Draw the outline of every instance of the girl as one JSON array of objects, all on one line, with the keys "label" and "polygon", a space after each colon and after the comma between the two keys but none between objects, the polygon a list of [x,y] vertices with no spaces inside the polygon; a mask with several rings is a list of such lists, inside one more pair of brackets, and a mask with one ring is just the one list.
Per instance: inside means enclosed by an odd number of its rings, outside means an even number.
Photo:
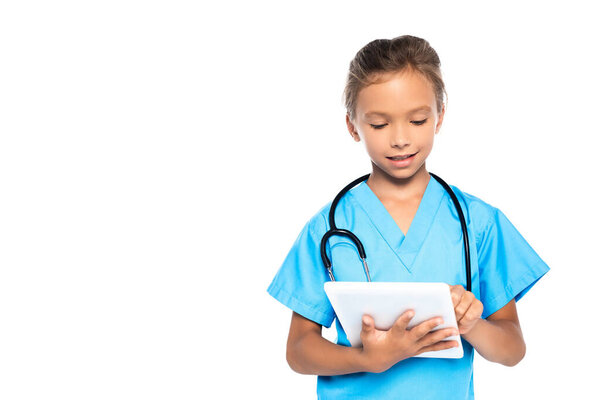
[{"label": "girl", "polygon": [[[445,113],[444,88],[438,55],[425,39],[405,35],[389,40],[374,40],[361,49],[351,62],[345,90],[346,122],[351,137],[357,142],[363,141],[372,163],[372,172],[367,180],[354,187],[339,201],[336,211],[336,224],[353,232],[363,243],[368,255],[371,281],[446,282],[451,292],[458,328],[432,330],[443,322],[436,317],[407,329],[412,316],[410,309],[400,316],[392,328],[386,331],[376,329],[371,316],[363,315],[362,347],[352,348],[337,318],[337,345],[320,336],[322,326],[330,327],[336,317],[322,286],[329,279],[320,255],[320,240],[329,228],[328,216],[331,201],[319,210],[306,224],[267,290],[275,298],[293,310],[287,346],[287,362],[297,373],[318,375],[317,388],[318,399],[473,399],[473,364],[474,350],[490,361],[513,367],[524,357],[525,347],[515,304],[549,269],[502,212],[484,201],[451,185],[465,215],[470,243],[472,291],[465,291],[466,277],[462,232],[458,215],[450,196],[426,169],[426,163]],[[364,269],[354,244],[345,237],[334,236],[329,239],[327,248],[337,281],[365,281]],[[460,333],[464,352],[462,359],[412,357],[422,353],[457,346],[457,342],[443,339]]]}]

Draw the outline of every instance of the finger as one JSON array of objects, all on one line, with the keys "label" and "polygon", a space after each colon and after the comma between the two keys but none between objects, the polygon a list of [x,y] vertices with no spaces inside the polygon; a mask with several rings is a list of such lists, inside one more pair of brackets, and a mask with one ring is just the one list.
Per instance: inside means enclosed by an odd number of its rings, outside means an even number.
[{"label": "finger", "polygon": [[441,341],[431,345],[423,347],[417,351],[418,352],[414,355],[418,355],[425,352],[443,350],[458,347],[458,342],[455,340],[450,340],[446,341]]},{"label": "finger", "polygon": [[398,317],[391,328],[391,329],[395,334],[400,333],[404,334],[410,321],[414,316],[414,311],[412,310],[407,310],[402,314]]},{"label": "finger", "polygon": [[457,317],[457,323],[463,323],[469,320],[470,318],[470,313],[471,315],[474,308],[474,303],[471,303],[460,318]]},{"label": "finger", "polygon": [[362,332],[363,332],[368,335],[369,334],[374,330],[374,321],[372,317],[366,314],[362,316]]},{"label": "finger", "polygon": [[481,318],[483,311],[484,307],[482,302],[478,300],[477,300],[473,302],[471,307],[470,308],[467,312],[470,316],[471,317],[475,319]]},{"label": "finger", "polygon": [[465,291],[459,303],[455,308],[455,313],[457,321],[458,321],[463,318],[465,314],[475,299],[475,297],[471,292],[467,292]]},{"label": "finger", "polygon": [[478,301],[474,301],[469,308],[463,317],[457,323],[460,329],[460,333],[464,333],[465,327],[472,324],[481,317],[483,310],[483,305]]},{"label": "finger", "polygon": [[360,338],[364,345],[365,340],[366,340],[373,335],[375,330],[373,318],[370,316],[365,314],[362,318],[362,329],[360,333]]},{"label": "finger", "polygon": [[431,345],[443,340],[451,336],[454,336],[460,334],[456,328],[445,328],[429,333],[420,339],[417,343],[420,347]]},{"label": "finger", "polygon": [[456,307],[457,304],[459,304],[464,292],[467,291],[460,285],[456,285],[451,287],[451,296],[453,304],[453,307]]},{"label": "finger", "polygon": [[421,338],[431,331],[434,328],[439,325],[443,324],[443,318],[439,317],[437,317],[427,320],[409,330],[413,335],[413,337],[417,340]]}]

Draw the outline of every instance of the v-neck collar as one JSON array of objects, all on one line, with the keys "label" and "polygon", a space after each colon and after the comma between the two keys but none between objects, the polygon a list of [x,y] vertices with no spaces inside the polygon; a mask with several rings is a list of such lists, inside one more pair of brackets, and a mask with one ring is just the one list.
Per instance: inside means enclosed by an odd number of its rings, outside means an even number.
[{"label": "v-neck collar", "polygon": [[427,236],[443,198],[445,190],[436,179],[431,176],[417,211],[405,236],[387,209],[364,180],[350,192],[367,214],[380,234],[399,258],[409,272],[411,272],[414,261]]}]

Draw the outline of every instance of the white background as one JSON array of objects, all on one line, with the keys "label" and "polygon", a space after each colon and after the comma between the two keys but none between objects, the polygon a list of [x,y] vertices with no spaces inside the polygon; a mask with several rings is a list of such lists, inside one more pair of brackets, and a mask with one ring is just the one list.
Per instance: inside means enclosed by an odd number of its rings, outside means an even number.
[{"label": "white background", "polygon": [[247,397],[299,399],[315,398],[316,377],[295,374],[285,362],[285,348],[291,313],[265,291],[305,222],[350,180],[370,171],[370,162],[362,144],[353,142],[345,128],[342,95],[348,64],[358,50],[371,40],[409,34],[426,38],[439,54],[449,99],[445,120],[426,166],[450,183],[501,209],[552,269],[517,305],[527,347],[527,357],[512,369],[475,357],[475,394],[478,399],[531,398],[586,398],[597,392],[599,243],[598,182],[598,95],[600,91],[597,16],[588,2],[315,2],[225,2],[208,6],[199,1],[2,2],[0,21],[0,399],[194,399]]}]

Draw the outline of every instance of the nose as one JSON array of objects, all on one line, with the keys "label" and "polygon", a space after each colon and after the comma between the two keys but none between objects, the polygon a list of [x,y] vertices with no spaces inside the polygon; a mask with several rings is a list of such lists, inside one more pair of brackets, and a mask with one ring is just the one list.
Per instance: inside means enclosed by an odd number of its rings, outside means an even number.
[{"label": "nose", "polygon": [[410,144],[410,140],[409,136],[408,131],[400,126],[397,126],[391,129],[390,138],[390,145],[393,147],[401,148],[406,146]]}]

